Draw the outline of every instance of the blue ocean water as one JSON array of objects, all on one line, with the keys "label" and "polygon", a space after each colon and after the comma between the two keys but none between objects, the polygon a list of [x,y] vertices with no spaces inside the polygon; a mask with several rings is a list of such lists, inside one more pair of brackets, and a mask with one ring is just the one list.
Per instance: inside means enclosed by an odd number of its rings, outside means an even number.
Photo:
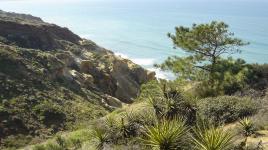
[{"label": "blue ocean water", "polygon": [[153,63],[162,63],[168,56],[175,55],[184,56],[183,51],[173,49],[171,41],[165,36],[169,32],[174,32],[174,27],[179,25],[190,26],[194,23],[205,23],[214,20],[219,21],[223,21],[230,25],[230,29],[238,37],[251,43],[251,44],[242,48],[242,53],[234,57],[240,57],[252,63],[268,63],[268,1],[263,0],[142,0],[50,0],[0,0],[0,10],[22,13],[26,13],[41,17],[43,20],[69,28],[80,36],[91,39],[98,44],[115,52],[123,57],[126,57],[147,68],[152,68]]}]

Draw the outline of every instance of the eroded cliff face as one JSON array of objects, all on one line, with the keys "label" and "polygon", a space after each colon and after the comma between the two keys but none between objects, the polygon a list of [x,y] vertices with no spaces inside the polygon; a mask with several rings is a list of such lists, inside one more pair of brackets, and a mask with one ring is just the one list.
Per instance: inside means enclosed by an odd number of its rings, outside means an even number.
[{"label": "eroded cliff face", "polygon": [[[154,75],[137,65],[128,60],[117,57],[112,52],[98,46],[93,42],[79,37],[66,28],[62,28],[56,25],[45,23],[40,18],[12,13],[4,13],[2,10],[2,15],[0,14],[0,37],[2,37],[2,43],[10,45],[14,45],[22,48],[37,49],[48,52],[49,50],[58,59],[63,62],[62,68],[58,68],[59,70],[55,72],[57,76],[61,75],[67,79],[76,81],[82,86],[86,86],[88,80],[95,86],[105,93],[115,97],[124,102],[130,102],[138,95],[139,91],[140,85],[150,80],[154,79]],[[78,76],[79,80],[76,79]]]},{"label": "eroded cliff face", "polygon": [[[54,132],[64,129],[67,122],[75,122],[82,119],[87,120],[103,115],[108,110],[112,110],[117,107],[121,107],[123,103],[131,103],[139,94],[139,89],[142,84],[154,79],[154,72],[150,72],[128,60],[115,56],[112,52],[97,45],[92,41],[81,38],[66,28],[62,28],[56,25],[43,22],[41,19],[31,16],[0,11],[0,116],[0,135],[0,139],[10,135],[23,134],[30,134],[37,135],[49,128]],[[18,127],[12,122],[18,122]]]}]

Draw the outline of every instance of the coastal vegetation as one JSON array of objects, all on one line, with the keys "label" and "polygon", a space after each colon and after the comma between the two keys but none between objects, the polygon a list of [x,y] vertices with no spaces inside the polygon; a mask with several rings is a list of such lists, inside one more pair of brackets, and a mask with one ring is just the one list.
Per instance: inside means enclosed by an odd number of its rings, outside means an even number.
[{"label": "coastal vegetation", "polygon": [[[268,130],[268,91],[268,65],[250,64],[239,58],[229,57],[235,53],[240,52],[240,47],[249,44],[237,38],[229,31],[227,23],[213,21],[207,24],[195,24],[191,27],[176,27],[174,35],[169,32],[168,36],[173,41],[174,47],[187,52],[186,57],[173,56],[169,58],[162,64],[156,64],[160,69],[172,71],[178,78],[174,80],[155,79],[154,74],[127,60],[116,56],[111,52],[98,46],[91,41],[82,39],[68,30],[57,26],[45,23],[40,19],[29,16],[28,20],[12,14],[5,13],[4,18],[0,16],[0,27],[11,26],[15,29],[9,31],[8,35],[0,28],[0,125],[0,149],[63,150],[98,150],[107,149],[130,150],[134,149],[181,150],[260,150],[267,149]],[[36,34],[31,32],[44,32],[43,27],[46,31],[45,35]],[[17,34],[17,26],[25,30]],[[26,42],[34,37],[35,41]],[[7,20],[6,15],[13,18]]]}]

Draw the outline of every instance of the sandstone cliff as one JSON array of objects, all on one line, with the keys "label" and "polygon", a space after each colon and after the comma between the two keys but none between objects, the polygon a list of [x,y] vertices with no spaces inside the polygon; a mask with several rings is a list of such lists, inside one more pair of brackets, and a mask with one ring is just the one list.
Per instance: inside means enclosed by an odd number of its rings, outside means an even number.
[{"label": "sandstone cliff", "polygon": [[73,123],[79,120],[89,120],[95,117],[102,115],[116,107],[121,107],[123,103],[130,103],[138,96],[140,87],[142,84],[154,79],[154,73],[146,70],[128,60],[115,56],[112,52],[101,47],[89,40],[81,38],[66,28],[44,22],[39,18],[28,15],[17,14],[0,11],[0,136],[0,140],[11,135],[25,134],[38,135],[45,132],[56,132],[65,128],[67,123]]}]

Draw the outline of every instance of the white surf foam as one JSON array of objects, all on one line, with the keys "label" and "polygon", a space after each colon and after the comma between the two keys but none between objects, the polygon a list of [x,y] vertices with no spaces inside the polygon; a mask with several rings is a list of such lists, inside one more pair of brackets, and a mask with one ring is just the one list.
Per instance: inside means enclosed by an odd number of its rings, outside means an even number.
[{"label": "white surf foam", "polygon": [[135,63],[142,66],[148,70],[150,71],[154,71],[156,74],[156,78],[159,79],[173,80],[177,78],[176,77],[172,72],[166,71],[162,71],[162,70],[158,68],[154,68],[152,67],[155,63],[155,59],[151,58],[130,58],[128,55],[116,52],[115,51],[115,55],[118,56],[123,57],[121,58],[129,59]]},{"label": "white surf foam", "polygon": [[114,53],[117,57],[118,56],[125,59],[129,59],[130,58],[126,55],[121,53],[116,52]]},{"label": "white surf foam", "polygon": [[148,70],[153,71],[156,73],[156,78],[159,79],[174,80],[176,79],[176,77],[172,72],[168,71],[162,71],[161,69],[157,68],[148,68]]},{"label": "white surf foam", "polygon": [[142,66],[151,66],[155,63],[155,59],[151,58],[136,58],[132,59],[130,58],[133,62]]}]

